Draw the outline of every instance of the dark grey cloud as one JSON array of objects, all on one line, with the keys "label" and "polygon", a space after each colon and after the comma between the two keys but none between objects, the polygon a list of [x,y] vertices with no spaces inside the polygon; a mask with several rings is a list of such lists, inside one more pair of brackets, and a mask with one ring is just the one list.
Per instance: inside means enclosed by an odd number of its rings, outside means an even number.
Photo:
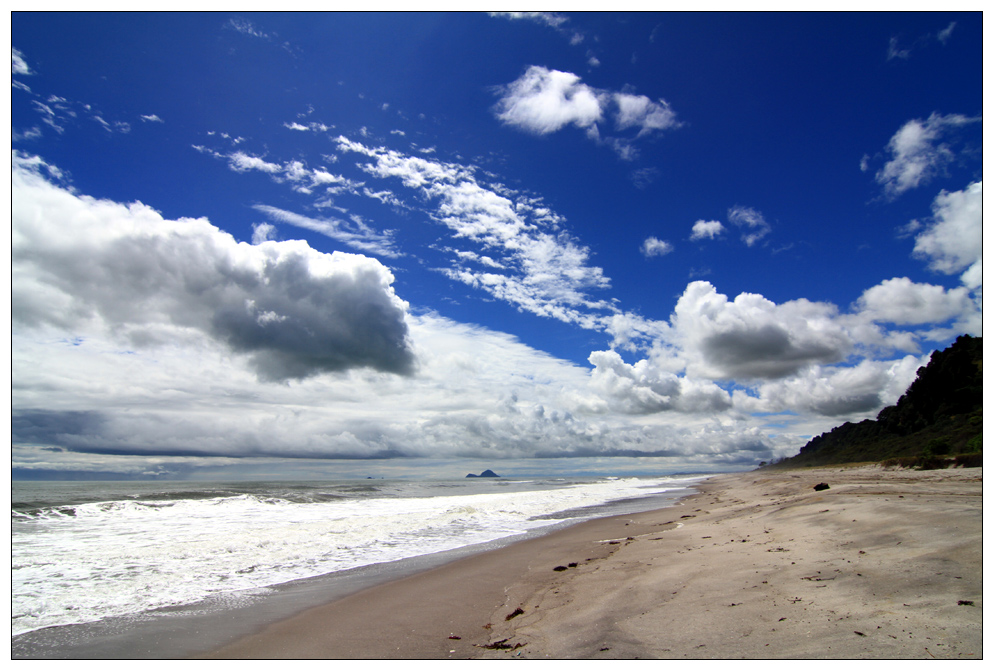
[{"label": "dark grey cloud", "polygon": [[802,299],[778,305],[757,294],[740,294],[731,302],[708,282],[698,281],[690,284],[678,302],[673,323],[675,331],[672,337],[683,346],[689,372],[712,379],[763,380],[786,378],[812,366],[838,363],[845,360],[855,345],[834,305],[809,301]]},{"label": "dark grey cloud", "polygon": [[812,410],[826,416],[842,416],[857,413],[864,413],[879,409],[884,405],[880,393],[867,393],[853,396],[847,396],[824,400],[812,404]]},{"label": "dark grey cloud", "polygon": [[779,378],[794,374],[813,362],[835,362],[844,358],[844,354],[827,342],[813,341],[794,343],[786,329],[778,325],[768,324],[762,326],[742,328],[713,334],[703,339],[701,349],[708,362],[722,370],[728,378]]},{"label": "dark grey cloud", "polygon": [[55,411],[39,409],[28,409],[12,412],[11,421],[12,443],[21,444],[64,445],[73,442],[74,437],[99,434],[105,429],[106,419],[102,412],[90,411]]},{"label": "dark grey cloud", "polygon": [[302,241],[239,243],[203,219],[170,221],[140,203],[127,206],[77,196],[48,182],[33,168],[14,162],[12,277],[12,321],[25,326],[48,325],[67,330],[101,327],[135,345],[165,343],[192,330],[249,357],[252,368],[264,380],[300,379],[323,373],[366,367],[388,373],[411,374],[416,366],[406,324],[406,304],[393,293],[391,273],[375,259],[350,254],[317,252]]},{"label": "dark grey cloud", "polygon": [[403,310],[384,282],[383,268],[378,265],[367,264],[353,272],[321,276],[312,276],[305,255],[291,254],[265,264],[261,284],[255,277],[233,280],[232,293],[253,296],[242,301],[219,301],[212,311],[209,330],[237,351],[248,353],[256,372],[265,379],[303,378],[320,372],[345,370],[357,367],[368,367],[385,372],[411,374],[415,359],[408,345],[408,332]]}]

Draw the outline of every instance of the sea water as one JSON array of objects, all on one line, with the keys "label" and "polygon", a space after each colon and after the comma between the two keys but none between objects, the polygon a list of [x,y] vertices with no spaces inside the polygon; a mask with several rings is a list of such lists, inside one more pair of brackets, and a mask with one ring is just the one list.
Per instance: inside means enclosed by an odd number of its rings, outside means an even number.
[{"label": "sea water", "polygon": [[209,599],[236,599],[290,581],[516,537],[545,527],[633,510],[660,507],[666,494],[682,490],[700,477],[673,476],[645,478],[571,478],[437,480],[433,481],[367,480],[320,482],[200,483],[184,482],[12,482],[12,636],[42,628],[131,616]]}]

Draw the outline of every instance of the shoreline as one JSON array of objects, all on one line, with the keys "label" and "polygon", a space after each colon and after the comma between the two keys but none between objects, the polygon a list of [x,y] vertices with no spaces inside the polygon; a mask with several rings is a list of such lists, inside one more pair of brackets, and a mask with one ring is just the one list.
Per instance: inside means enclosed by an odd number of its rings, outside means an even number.
[{"label": "shoreline", "polygon": [[12,659],[195,658],[260,631],[270,624],[283,621],[309,609],[336,601],[371,587],[394,582],[481,553],[498,551],[505,547],[576,525],[589,514],[604,514],[605,509],[616,509],[615,515],[667,507],[694,490],[686,483],[664,492],[565,512],[549,525],[487,541],[443,551],[372,564],[255,589],[214,595],[203,601],[151,610],[139,614],[115,616],[92,622],[47,627],[12,636]]},{"label": "shoreline", "polygon": [[[861,467],[719,474],[693,486],[700,491],[659,510],[589,520],[555,532],[463,558],[317,606],[203,655],[208,658],[341,658],[345,659],[588,658],[982,658],[982,468],[914,471]],[[825,481],[830,489],[815,493],[812,485]]]}]

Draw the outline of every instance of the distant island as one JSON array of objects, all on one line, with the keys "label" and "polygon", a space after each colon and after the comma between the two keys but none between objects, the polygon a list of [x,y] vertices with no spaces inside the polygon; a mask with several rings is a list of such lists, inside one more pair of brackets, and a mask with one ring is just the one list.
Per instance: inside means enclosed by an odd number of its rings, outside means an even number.
[{"label": "distant island", "polygon": [[946,350],[934,352],[927,366],[919,368],[916,379],[894,406],[889,406],[880,411],[876,419],[844,424],[812,439],[796,456],[760,466],[767,468],[794,468],[865,462],[878,462],[888,466],[930,469],[960,466],[974,467],[982,465],[982,354],[982,338],[962,335]]},{"label": "distant island", "polygon": [[478,475],[471,473],[466,476],[468,478],[477,478],[481,477],[490,478],[497,478],[502,477],[495,473],[491,470],[487,469]]}]

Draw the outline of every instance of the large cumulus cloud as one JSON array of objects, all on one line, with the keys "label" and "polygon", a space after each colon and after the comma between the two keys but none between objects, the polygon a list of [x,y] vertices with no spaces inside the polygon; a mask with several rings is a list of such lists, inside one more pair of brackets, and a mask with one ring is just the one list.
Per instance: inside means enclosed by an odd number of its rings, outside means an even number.
[{"label": "large cumulus cloud", "polygon": [[807,413],[830,417],[850,417],[854,415],[874,413],[884,406],[895,403],[915,378],[919,367],[926,364],[930,355],[916,356],[909,355],[893,361],[878,361],[864,360],[854,366],[827,367],[812,366],[801,374],[785,379],[765,381],[756,387],[753,395],[741,389],[734,392],[735,407],[745,412],[770,413],[788,412]]},{"label": "large cumulus cloud", "polygon": [[[806,436],[870,416],[899,397],[929,354],[918,347],[927,327],[957,327],[979,317],[980,255],[958,246],[957,231],[979,231],[979,185],[937,198],[932,220],[919,229],[920,254],[939,272],[963,272],[964,287],[950,289],[895,277],[869,289],[845,312],[831,304],[797,300],[778,304],[754,293],[728,298],[706,281],[689,284],[667,320],[648,319],[587,294],[609,286],[600,268],[588,265],[588,249],[556,229],[556,216],[535,200],[513,199],[476,181],[469,169],[339,140],[340,149],[370,159],[363,169],[375,178],[398,178],[430,201],[434,218],[452,233],[451,245],[474,243],[478,252],[451,248],[473,281],[526,310],[604,332],[635,359],[627,361],[616,351],[594,351],[583,367],[530,348],[510,335],[425,314],[412,315],[392,288],[392,275],[378,261],[359,255],[319,253],[301,242],[271,242],[260,228],[254,245],[238,242],[203,219],[167,220],[149,207],[94,200],[57,185],[62,173],[38,158],[13,155],[12,432],[17,467],[52,470],[89,463],[101,471],[160,473],[158,464],[202,464],[228,458],[266,460],[389,459],[665,457],[679,463],[746,465],[795,451]],[[977,267],[977,288],[966,281]],[[914,354],[891,360],[895,349]]]},{"label": "large cumulus cloud", "polygon": [[591,354],[589,361],[593,366],[591,386],[597,393],[597,398],[606,400],[610,407],[616,411],[633,414],[647,414],[668,411],[695,413],[704,412],[714,413],[731,409],[731,400],[728,393],[709,381],[688,379],[663,369],[650,360],[644,359],[632,364],[625,363],[619,354],[613,351],[598,351]]},{"label": "large cumulus cloud", "polygon": [[242,244],[204,219],[167,220],[142,203],[124,205],[77,195],[48,181],[41,173],[42,161],[14,153],[12,167],[12,318],[15,326],[54,327],[70,333],[106,332],[134,346],[168,342],[177,338],[205,337],[245,356],[260,378],[271,380],[299,379],[322,373],[365,367],[396,374],[410,374],[416,367],[405,320],[407,305],[394,294],[391,273],[375,259],[350,254],[317,252],[301,241]]},{"label": "large cumulus cloud", "polygon": [[834,305],[801,299],[777,305],[760,295],[743,293],[731,301],[708,282],[698,281],[690,283],[678,301],[672,320],[675,331],[674,337],[682,348],[687,361],[687,371],[694,376],[715,379],[775,379],[794,375],[809,365],[837,363],[844,360],[853,347],[852,339],[837,318],[838,310]]}]

